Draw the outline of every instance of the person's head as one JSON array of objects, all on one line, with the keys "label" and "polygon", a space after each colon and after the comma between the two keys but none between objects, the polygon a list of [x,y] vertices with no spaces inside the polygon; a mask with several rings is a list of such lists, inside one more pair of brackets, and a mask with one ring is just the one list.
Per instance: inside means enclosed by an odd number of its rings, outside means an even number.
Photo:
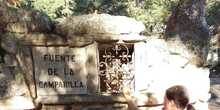
[{"label": "person's head", "polygon": [[193,106],[190,104],[189,103],[189,95],[187,90],[184,86],[178,85],[174,86],[173,86],[167,89],[164,97],[164,110],[182,110],[186,108],[188,110],[195,110]]}]

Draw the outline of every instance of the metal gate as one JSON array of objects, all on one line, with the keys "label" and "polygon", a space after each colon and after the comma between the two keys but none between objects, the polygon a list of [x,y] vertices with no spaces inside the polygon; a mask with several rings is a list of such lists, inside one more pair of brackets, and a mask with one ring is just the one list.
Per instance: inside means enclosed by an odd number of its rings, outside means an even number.
[{"label": "metal gate", "polygon": [[129,89],[134,90],[134,76],[135,78],[134,71],[134,63],[133,56],[134,46],[131,44],[125,44],[117,43],[115,44],[100,44],[99,47],[99,68],[100,82],[100,86],[101,92],[114,93],[120,93],[124,87],[131,88]]}]

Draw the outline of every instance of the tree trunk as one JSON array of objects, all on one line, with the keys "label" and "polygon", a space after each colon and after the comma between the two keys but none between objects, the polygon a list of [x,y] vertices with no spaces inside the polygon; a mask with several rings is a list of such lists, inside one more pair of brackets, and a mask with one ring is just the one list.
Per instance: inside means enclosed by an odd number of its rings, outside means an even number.
[{"label": "tree trunk", "polygon": [[210,33],[205,19],[205,0],[180,0],[180,1],[170,17],[168,21],[166,30],[165,31],[165,39],[168,40],[175,40],[180,40],[183,44],[187,46],[188,51],[192,54],[192,62],[190,62],[198,66],[204,66],[206,59],[208,51],[208,45],[210,37]]}]

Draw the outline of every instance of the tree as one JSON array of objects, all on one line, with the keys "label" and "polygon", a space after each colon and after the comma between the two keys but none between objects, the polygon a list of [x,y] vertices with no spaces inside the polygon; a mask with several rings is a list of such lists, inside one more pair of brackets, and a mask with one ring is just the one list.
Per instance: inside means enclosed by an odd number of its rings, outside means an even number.
[{"label": "tree", "polygon": [[73,10],[75,6],[75,2],[72,0],[38,0],[34,1],[26,0],[22,0],[21,3],[22,8],[31,9],[39,10],[40,11],[44,13],[50,17],[52,19],[60,18],[63,17],[72,15],[75,12],[71,10]]},{"label": "tree", "polygon": [[34,1],[26,0],[20,0],[22,1],[21,5],[23,8],[39,10],[47,15],[52,19],[54,19],[72,15],[78,15],[94,13],[96,11],[99,13],[107,13],[113,15],[121,15],[126,16],[133,17],[143,22],[147,28],[146,33],[150,34],[159,33],[163,33],[165,26],[166,19],[171,13],[172,7],[176,4],[178,0],[38,0]]},{"label": "tree", "polygon": [[160,34],[164,32],[165,24],[166,20],[171,13],[172,7],[175,6],[178,0],[132,0],[134,1],[130,0],[127,3],[127,10],[128,16],[133,17],[134,17],[138,20],[142,21],[145,24],[146,28],[146,32],[147,34],[151,34],[160,33]]},{"label": "tree", "polygon": [[126,15],[126,3],[128,3],[124,0],[77,0],[75,1],[77,5],[76,6],[75,10],[74,11],[77,15],[84,14],[95,13],[93,12],[98,11],[98,13],[107,13],[113,15]]},{"label": "tree", "polygon": [[206,24],[205,13],[205,0],[180,0],[177,6],[170,17],[167,25],[165,33],[165,37],[167,40],[172,39],[178,38],[182,43],[186,45],[189,51],[194,55],[191,56],[193,56],[191,60],[195,65],[200,66],[204,66],[208,52],[209,38],[210,40],[210,34],[207,23]]},{"label": "tree", "polygon": [[220,1],[214,0],[210,0],[207,2],[206,11],[207,9],[206,14],[207,22],[210,27],[211,25],[212,30],[212,34],[214,35],[220,32],[220,27],[219,29],[220,25],[220,18],[219,20],[220,16]]}]

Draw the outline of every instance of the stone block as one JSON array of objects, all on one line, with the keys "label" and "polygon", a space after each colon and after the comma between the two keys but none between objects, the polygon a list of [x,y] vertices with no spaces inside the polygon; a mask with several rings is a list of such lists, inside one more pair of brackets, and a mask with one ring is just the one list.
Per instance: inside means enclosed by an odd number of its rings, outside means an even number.
[{"label": "stone block", "polygon": [[2,35],[1,43],[1,47],[7,52],[12,54],[16,54],[18,50],[18,43],[17,45],[18,42],[14,35],[12,34],[8,34],[3,36]]},{"label": "stone block", "polygon": [[8,23],[6,29],[6,31],[16,33],[27,33],[28,31],[27,23],[25,22],[17,22],[15,23]]},{"label": "stone block", "polygon": [[28,90],[26,86],[24,80],[25,82],[23,74],[20,73],[18,69],[19,68],[17,68],[13,66],[5,66],[7,67],[3,67],[0,74],[0,99],[3,99],[7,97],[11,97],[15,96],[24,95],[28,93]]},{"label": "stone block", "polygon": [[7,53],[4,57],[4,63],[5,61],[4,65],[11,66],[18,66],[18,64],[16,60],[15,56],[8,54]]},{"label": "stone block", "polygon": [[98,91],[98,77],[97,60],[95,60],[97,56],[96,44],[86,46],[82,47],[70,47],[66,46],[52,47],[33,47],[33,54],[35,69],[35,76],[38,96],[41,95],[57,95],[61,94],[65,95],[70,94],[82,94],[97,93]]},{"label": "stone block", "polygon": [[[63,20],[61,20],[62,22],[56,24],[56,32],[61,35],[68,36],[76,35],[89,34],[127,34],[134,33],[138,34],[144,31],[145,27],[144,26],[141,22],[139,22],[134,19],[123,16],[113,16],[106,14],[88,14],[90,15],[86,15],[69,17]],[[129,23],[129,27],[128,25]]]}]

